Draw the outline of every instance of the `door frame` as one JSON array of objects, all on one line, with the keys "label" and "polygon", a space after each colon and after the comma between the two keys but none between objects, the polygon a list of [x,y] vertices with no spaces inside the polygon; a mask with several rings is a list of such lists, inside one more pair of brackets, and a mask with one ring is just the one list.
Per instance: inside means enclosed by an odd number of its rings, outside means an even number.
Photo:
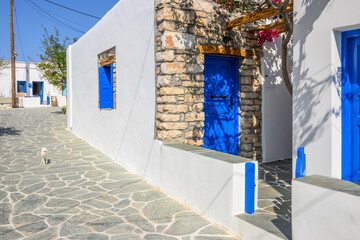
[{"label": "door frame", "polygon": [[[235,61],[235,67],[236,65],[235,74],[235,79],[237,82],[237,86],[238,88],[236,92],[237,99],[236,99],[238,103],[237,106],[237,126],[237,152],[239,156],[240,150],[240,114],[239,116],[240,108],[239,110],[240,102],[240,92],[239,73],[239,57],[234,56],[220,55],[208,54],[204,54],[204,73],[205,71],[205,64],[206,58],[209,58],[217,60],[223,60],[230,59]],[[203,111],[206,118],[206,115],[205,108]],[[203,140],[205,136],[205,125],[204,127],[204,135]],[[204,94],[204,101],[206,101],[205,95],[205,91]],[[205,78],[204,80],[204,85],[205,83]],[[204,126],[205,124],[205,119],[204,121]],[[215,151],[218,151],[214,149],[212,149]]]},{"label": "door frame", "polygon": [[349,81],[347,81],[347,65],[346,58],[347,60],[347,55],[348,39],[356,37],[360,37],[360,29],[347,31],[341,33],[341,159],[341,180],[353,181],[352,174],[354,170],[352,166],[350,147],[351,129],[351,106],[350,101],[347,97],[347,95],[351,90],[351,85]]},{"label": "door frame", "polygon": [[32,91],[33,95],[34,93],[34,83],[40,83],[41,85],[40,100],[40,104],[44,103],[43,102],[43,98],[44,94],[43,95],[44,89],[44,82],[42,81],[32,81],[32,88],[33,86]]}]

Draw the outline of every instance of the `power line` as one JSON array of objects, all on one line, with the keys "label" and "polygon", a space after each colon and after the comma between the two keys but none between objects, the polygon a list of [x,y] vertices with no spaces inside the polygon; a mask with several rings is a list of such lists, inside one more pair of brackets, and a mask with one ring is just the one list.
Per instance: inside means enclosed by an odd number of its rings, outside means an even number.
[{"label": "power line", "polygon": [[[84,33],[85,33],[85,32],[69,25],[54,17],[43,9],[36,4],[30,0],[26,0],[26,1],[29,5],[33,7],[32,5],[34,5],[37,9],[34,10],[36,10],[43,16],[49,19],[54,22],[55,21],[56,21],[62,25],[64,27],[66,27],[79,32]],[[41,13],[42,12],[46,14],[48,16],[45,16],[45,15]],[[41,12],[40,12],[37,10],[38,8]],[[31,4],[28,3],[30,2]]]},{"label": "power line", "polygon": [[14,6],[15,19],[16,21],[17,30],[19,37],[20,45],[23,57],[23,60],[26,61],[24,52],[23,47],[22,41],[20,33],[18,21],[16,7]]},{"label": "power line", "polygon": [[98,17],[93,15],[89,14],[73,9],[59,4],[48,0],[45,0],[45,1],[58,6],[72,11],[85,15],[91,17],[98,19],[102,19]]}]

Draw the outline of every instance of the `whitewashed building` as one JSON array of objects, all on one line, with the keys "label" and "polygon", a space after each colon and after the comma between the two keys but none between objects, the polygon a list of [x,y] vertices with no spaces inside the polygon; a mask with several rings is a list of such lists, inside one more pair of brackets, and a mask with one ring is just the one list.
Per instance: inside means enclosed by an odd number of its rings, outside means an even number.
[{"label": "whitewashed building", "polygon": [[252,212],[257,208],[258,188],[258,160],[272,161],[291,158],[291,99],[281,80],[277,62],[262,69],[266,74],[261,74],[261,62],[271,57],[271,52],[260,59],[262,48],[254,34],[237,29],[233,30],[225,29],[229,16],[217,10],[215,2],[210,0],[187,1],[149,0],[122,0],[112,9],[90,31],[67,49],[68,128],[75,134],[120,163],[130,171],[137,173],[153,184],[187,204],[214,221],[246,239],[258,239],[267,235],[241,220],[237,215]]},{"label": "whitewashed building", "polygon": [[[66,98],[62,96],[62,92],[57,88],[51,84],[46,80],[41,78],[40,70],[35,63],[23,62],[16,62],[15,66],[16,68],[16,92],[18,96],[24,96],[26,97],[25,101],[29,104],[26,106],[35,106],[46,105],[48,101],[48,97],[55,96],[57,97],[60,104],[58,105],[62,106],[66,105]],[[11,65],[9,64],[0,69],[0,97],[7,98],[11,98]]]},{"label": "whitewashed building", "polygon": [[296,151],[299,147],[303,147],[306,155],[306,177],[293,180],[292,196],[293,208],[293,239],[358,239],[360,222],[360,167],[359,122],[360,44],[360,2],[356,0],[347,1],[333,0],[325,1],[294,1],[294,87],[293,110],[293,160],[294,172],[301,170],[295,166],[298,162]]}]

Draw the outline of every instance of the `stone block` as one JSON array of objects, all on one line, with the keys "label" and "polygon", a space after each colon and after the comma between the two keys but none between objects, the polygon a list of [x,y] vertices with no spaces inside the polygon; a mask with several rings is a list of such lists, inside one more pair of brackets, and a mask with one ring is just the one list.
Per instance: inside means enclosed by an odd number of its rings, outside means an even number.
[{"label": "stone block", "polygon": [[204,67],[203,65],[195,64],[187,64],[186,67],[188,73],[202,73],[204,71]]},{"label": "stone block", "polygon": [[157,106],[158,112],[163,113],[184,113],[188,112],[188,105],[179,105],[181,104],[176,105],[172,105],[166,104],[168,105],[159,105]]},{"label": "stone block", "polygon": [[189,122],[198,121],[204,121],[205,117],[205,113],[203,112],[199,113],[195,112],[193,112],[185,114],[185,121]]},{"label": "stone block", "polygon": [[179,122],[180,120],[180,116],[182,115],[178,114],[163,114],[157,113],[156,116],[157,119],[162,121],[165,122]]},{"label": "stone block", "polygon": [[173,50],[167,50],[169,51],[157,52],[156,55],[156,60],[157,62],[170,61],[174,61],[175,57],[175,51]]},{"label": "stone block", "polygon": [[160,66],[161,72],[164,74],[173,74],[182,73],[186,73],[185,63],[181,63],[174,62],[170,63],[162,63]]},{"label": "stone block", "polygon": [[185,89],[177,87],[164,87],[160,88],[159,94],[162,95],[180,95],[185,94]]},{"label": "stone block", "polygon": [[202,146],[204,143],[205,142],[201,139],[194,139],[196,140],[191,139],[191,141],[190,139],[188,143],[189,145],[198,146]]},{"label": "stone block", "polygon": [[200,88],[204,87],[204,82],[194,81],[183,81],[182,84],[182,86],[187,87],[195,87]]},{"label": "stone block", "polygon": [[159,88],[164,86],[168,86],[172,84],[172,76],[170,75],[159,75],[157,78],[157,87]]},{"label": "stone block", "polygon": [[[176,31],[178,27],[176,23],[174,22],[168,21],[164,21],[159,25],[158,26],[158,31],[161,32],[166,31],[164,30],[172,31]],[[160,38],[159,39],[160,41]]]},{"label": "stone block", "polygon": [[179,22],[189,24],[193,24],[195,23],[196,15],[194,11],[185,11],[178,9],[166,7],[163,7],[165,8],[159,10],[156,15],[156,19],[158,23],[159,23],[165,20],[176,22]]},{"label": "stone block", "polygon": [[162,140],[167,139],[171,139],[178,138],[182,136],[182,131],[176,130],[169,130],[171,131],[164,130],[160,130],[162,131],[157,131],[157,133],[158,139]]},{"label": "stone block", "polygon": [[160,96],[162,97],[157,97],[157,103],[176,103],[176,97],[174,96]]},{"label": "stone block", "polygon": [[157,128],[160,130],[183,130],[187,128],[188,127],[188,123],[184,122],[174,122],[168,123],[170,122],[165,122],[159,123],[158,121],[157,126]]},{"label": "stone block", "polygon": [[198,104],[194,104],[192,108],[193,108],[193,111],[197,111],[198,112],[202,111],[204,106],[203,103],[196,103]]},{"label": "stone block", "polygon": [[162,37],[161,38],[162,45],[162,49],[177,49],[186,50],[193,49],[195,46],[195,41],[194,36],[186,33],[174,32],[165,31]]},{"label": "stone block", "polygon": [[249,151],[247,152],[252,151],[252,144],[241,143],[240,148],[240,149],[244,151]]}]

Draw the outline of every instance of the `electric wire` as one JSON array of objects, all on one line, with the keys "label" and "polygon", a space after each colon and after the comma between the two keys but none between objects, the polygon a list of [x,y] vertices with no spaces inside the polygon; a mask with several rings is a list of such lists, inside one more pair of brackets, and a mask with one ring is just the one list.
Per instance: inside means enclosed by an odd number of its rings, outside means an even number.
[{"label": "electric wire", "polygon": [[25,56],[23,48],[23,46],[20,32],[19,27],[16,8],[14,5],[14,10],[15,20],[17,28],[17,33],[18,31],[20,45],[23,57],[23,59],[26,63],[27,62]]},{"label": "electric wire", "polygon": [[72,11],[88,16],[93,18],[100,19],[102,19],[98,17],[93,15],[82,12],[69,7],[64,6],[54,2],[47,0],[45,0],[45,1],[58,6]]},{"label": "electric wire", "polygon": [[[66,28],[68,28],[78,32],[85,33],[85,32],[69,25],[56,18],[47,12],[32,1],[30,0],[25,0],[26,2],[27,3],[43,16],[52,21],[56,23],[57,20],[57,24],[59,24]],[[41,12],[37,11],[40,10]],[[43,15],[46,14],[47,16]],[[34,8],[35,5],[36,8]],[[34,6],[32,6],[33,4]],[[42,12],[44,13],[41,13]]]}]

